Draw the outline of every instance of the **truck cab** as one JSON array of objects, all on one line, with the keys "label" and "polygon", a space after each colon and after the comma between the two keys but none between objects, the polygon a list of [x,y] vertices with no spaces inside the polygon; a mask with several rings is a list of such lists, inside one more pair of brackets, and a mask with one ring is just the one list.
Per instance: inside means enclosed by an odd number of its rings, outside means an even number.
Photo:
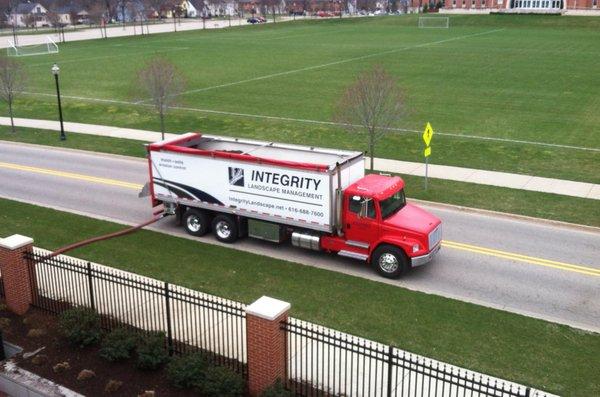
[{"label": "truck cab", "polygon": [[360,179],[346,188],[343,193],[341,207],[341,229],[337,236],[329,238],[322,237],[323,249],[335,251],[340,255],[365,260],[372,264],[381,275],[392,278],[400,276],[409,269],[429,262],[441,247],[441,221],[434,215],[405,201],[404,184],[402,178],[371,174]]}]

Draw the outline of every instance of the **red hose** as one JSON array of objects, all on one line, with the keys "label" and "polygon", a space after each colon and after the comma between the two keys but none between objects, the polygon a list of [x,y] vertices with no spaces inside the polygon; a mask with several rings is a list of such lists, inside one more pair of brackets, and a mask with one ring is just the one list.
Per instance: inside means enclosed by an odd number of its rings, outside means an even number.
[{"label": "red hose", "polygon": [[130,227],[126,229],[101,236],[96,237],[88,239],[75,243],[66,246],[54,251],[40,260],[41,261],[48,259],[80,247],[91,244],[95,242],[106,240],[124,235],[129,234],[151,224],[156,222],[164,217],[166,215],[160,215],[138,225]]}]

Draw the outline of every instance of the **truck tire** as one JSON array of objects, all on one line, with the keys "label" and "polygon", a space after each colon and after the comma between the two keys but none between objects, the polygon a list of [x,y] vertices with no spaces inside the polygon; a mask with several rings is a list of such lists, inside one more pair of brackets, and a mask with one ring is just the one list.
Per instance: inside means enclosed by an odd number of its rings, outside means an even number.
[{"label": "truck tire", "polygon": [[204,211],[196,209],[188,209],[184,214],[182,219],[184,227],[188,234],[195,236],[202,236],[206,234],[209,230],[209,220],[207,215]]},{"label": "truck tire", "polygon": [[408,260],[405,253],[400,248],[390,245],[380,245],[372,254],[371,262],[378,272],[378,273],[387,278],[397,278],[406,273],[409,267]]},{"label": "truck tire", "polygon": [[213,233],[218,241],[226,243],[232,243],[236,241],[238,237],[238,226],[236,221],[233,217],[225,215],[218,215],[213,219],[212,226]]}]

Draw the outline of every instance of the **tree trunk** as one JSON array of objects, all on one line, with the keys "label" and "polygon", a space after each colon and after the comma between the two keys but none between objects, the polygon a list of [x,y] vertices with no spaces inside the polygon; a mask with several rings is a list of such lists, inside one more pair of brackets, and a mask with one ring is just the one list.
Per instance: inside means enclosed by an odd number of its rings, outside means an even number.
[{"label": "tree trunk", "polygon": [[16,133],[14,123],[13,116],[12,99],[13,98],[9,98],[8,102],[9,106],[9,113],[11,121],[11,129],[13,134]]},{"label": "tree trunk", "polygon": [[374,132],[370,132],[369,137],[369,144],[370,164],[370,171],[374,171],[374,159],[375,141]]},{"label": "tree trunk", "polygon": [[164,115],[164,111],[162,109],[159,114],[160,116],[160,120],[161,132],[162,140],[166,139],[165,138],[164,133],[165,135]]}]

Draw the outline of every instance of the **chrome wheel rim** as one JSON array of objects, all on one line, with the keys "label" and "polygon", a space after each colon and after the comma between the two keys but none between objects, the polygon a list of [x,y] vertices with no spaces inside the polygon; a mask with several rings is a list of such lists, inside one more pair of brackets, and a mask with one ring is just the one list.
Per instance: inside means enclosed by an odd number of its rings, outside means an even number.
[{"label": "chrome wheel rim", "polygon": [[379,259],[379,266],[384,272],[388,273],[392,273],[396,271],[398,269],[399,265],[398,260],[394,255],[389,253],[384,253],[386,254],[381,255]]},{"label": "chrome wheel rim", "polygon": [[229,224],[225,221],[220,221],[216,224],[215,228],[217,235],[222,239],[228,239],[231,235],[231,229]]},{"label": "chrome wheel rim", "polygon": [[190,231],[195,233],[199,232],[202,226],[199,217],[198,217],[194,215],[189,215],[191,216],[188,216],[186,221],[187,227]]}]

